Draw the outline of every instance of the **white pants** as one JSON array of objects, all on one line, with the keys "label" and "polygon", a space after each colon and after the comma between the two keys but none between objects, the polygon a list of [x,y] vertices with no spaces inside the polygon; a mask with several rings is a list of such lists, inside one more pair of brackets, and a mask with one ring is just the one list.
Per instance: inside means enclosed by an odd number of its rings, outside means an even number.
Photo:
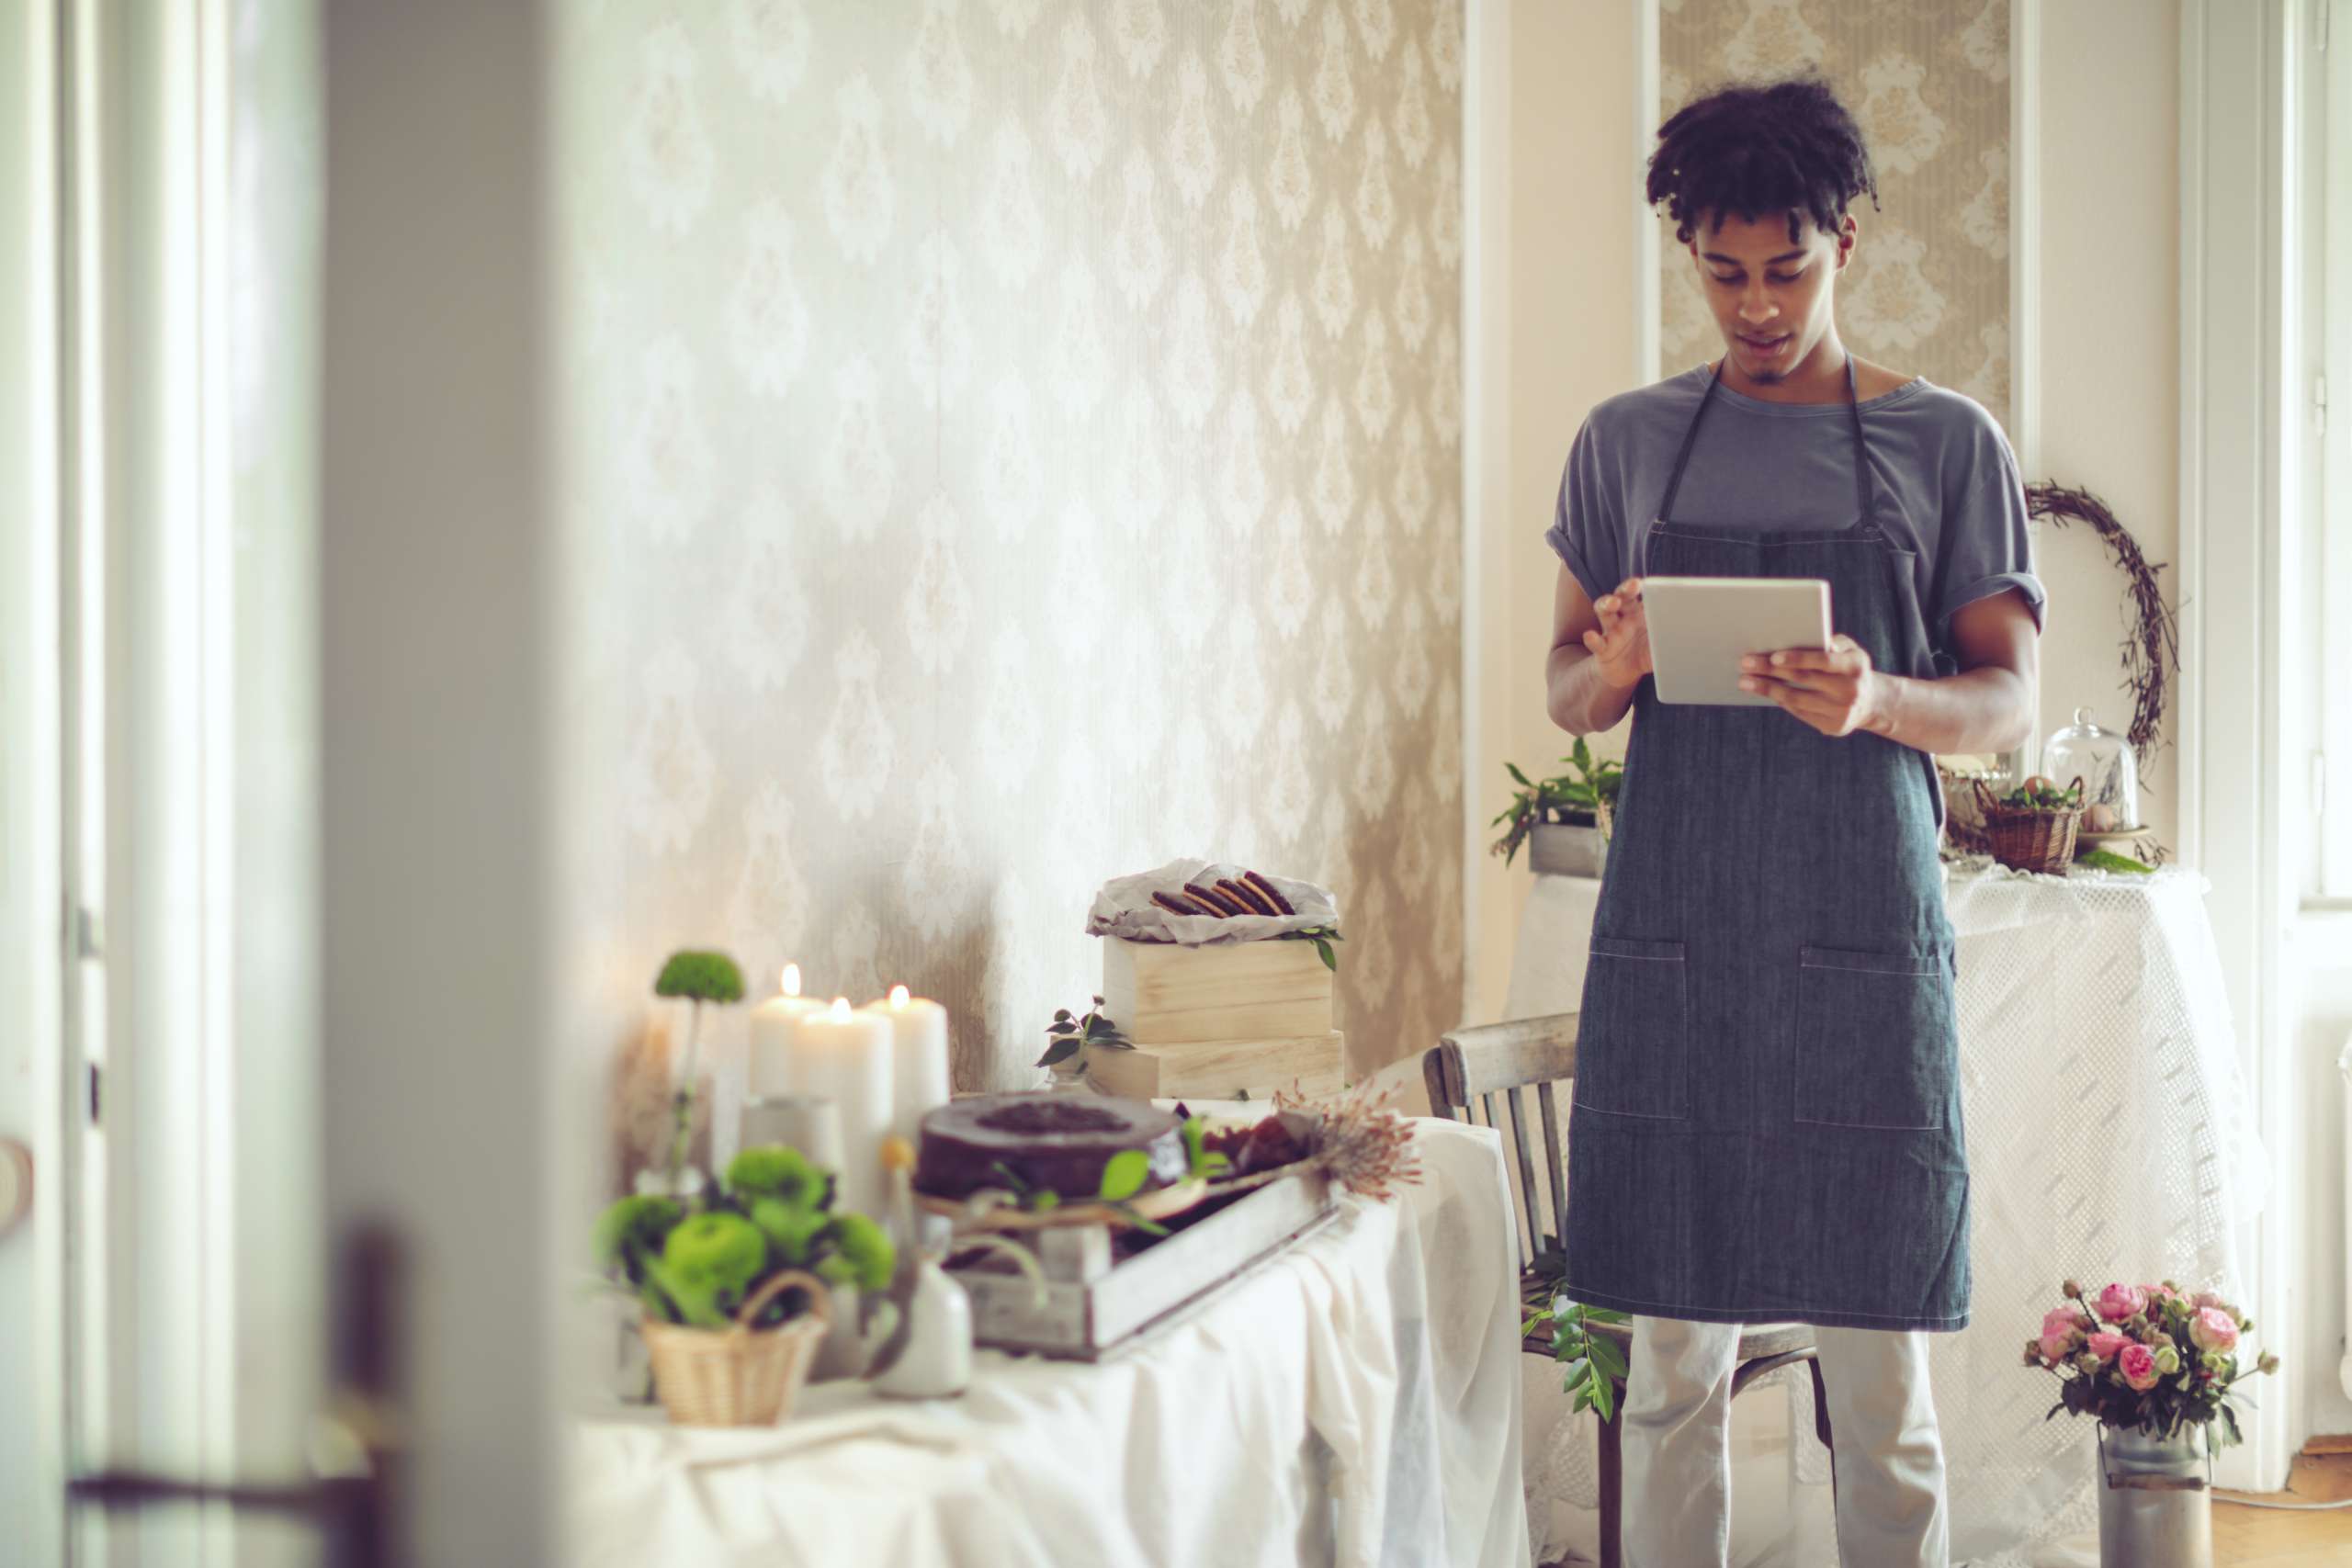
[{"label": "white pants", "polygon": [[[1635,1315],[1623,1421],[1623,1536],[1626,1568],[1722,1568],[1728,1555],[1730,1386],[1736,1361],[1739,1326]],[[1840,1560],[1846,1568],[1949,1568],[1949,1521],[1943,1454],[1929,1388],[1925,1334],[1824,1327],[1815,1330],[1833,1439],[1836,1519]]]}]

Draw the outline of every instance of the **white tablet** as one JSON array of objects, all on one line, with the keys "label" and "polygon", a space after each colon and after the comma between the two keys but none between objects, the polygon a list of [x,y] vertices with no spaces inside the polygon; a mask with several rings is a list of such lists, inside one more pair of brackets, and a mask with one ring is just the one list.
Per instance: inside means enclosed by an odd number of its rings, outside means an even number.
[{"label": "white tablet", "polygon": [[1740,660],[1748,654],[1795,649],[1826,649],[1832,627],[1829,585],[1823,580],[1654,576],[1643,579],[1642,592],[1657,697],[1662,703],[1775,706],[1769,697],[1742,691]]}]

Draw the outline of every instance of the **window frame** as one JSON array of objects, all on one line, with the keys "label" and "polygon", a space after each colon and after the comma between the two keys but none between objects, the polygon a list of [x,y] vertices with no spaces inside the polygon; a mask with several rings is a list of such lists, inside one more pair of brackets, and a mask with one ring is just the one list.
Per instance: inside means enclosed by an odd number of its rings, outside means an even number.
[{"label": "window frame", "polygon": [[2303,712],[2312,728],[2309,765],[2301,782],[2312,840],[2301,900],[2306,910],[2352,910],[2352,618],[2329,609],[2352,604],[2352,199],[2327,200],[2331,167],[2340,184],[2352,164],[2352,0],[2312,0],[2312,49],[2305,56],[2304,198],[2312,220],[2303,254],[2301,389],[2302,415],[2297,459],[2301,502],[2294,511],[2301,549],[2314,569],[2302,574],[2303,659],[2312,674]]}]

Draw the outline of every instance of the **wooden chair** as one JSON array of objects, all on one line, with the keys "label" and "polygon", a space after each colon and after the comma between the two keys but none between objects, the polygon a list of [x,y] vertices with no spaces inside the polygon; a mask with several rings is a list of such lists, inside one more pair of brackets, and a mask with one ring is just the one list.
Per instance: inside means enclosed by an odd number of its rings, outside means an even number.
[{"label": "wooden chair", "polygon": [[[1515,1154],[1510,1178],[1525,1218],[1524,1229],[1514,1221],[1513,1241],[1523,1303],[1546,1304],[1559,1277],[1564,1260],[1563,1229],[1566,1201],[1562,1119],[1555,1085],[1575,1078],[1577,1014],[1558,1015],[1454,1030],[1424,1055],[1423,1069],[1431,1114],[1476,1124],[1503,1128],[1496,1099],[1501,1095],[1510,1110],[1506,1148]],[[1800,1361],[1807,1363],[1813,1378],[1818,1437],[1831,1447],[1831,1435],[1813,1329],[1806,1325],[1746,1326],[1741,1333],[1731,1393],[1734,1397],[1766,1373]],[[1597,1460],[1601,1568],[1622,1568],[1622,1418],[1624,1382],[1616,1380],[1611,1417],[1600,1425]],[[1552,1224],[1545,1228],[1524,1100],[1532,1089],[1539,1109]],[[1632,1357],[1631,1325],[1595,1324],[1590,1331],[1612,1337]],[[1523,1351],[1550,1359],[1550,1334],[1539,1329],[1522,1340]]]}]

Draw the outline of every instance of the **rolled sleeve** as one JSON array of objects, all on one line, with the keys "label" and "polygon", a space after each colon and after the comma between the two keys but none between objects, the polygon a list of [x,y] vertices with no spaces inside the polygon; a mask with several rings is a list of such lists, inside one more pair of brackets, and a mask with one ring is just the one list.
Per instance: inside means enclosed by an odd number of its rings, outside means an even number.
[{"label": "rolled sleeve", "polygon": [[1958,500],[1944,518],[1946,559],[1934,616],[1937,646],[1949,651],[1951,619],[1962,607],[2013,589],[2021,593],[2040,632],[2046,614],[2046,592],[2034,569],[2026,494],[2014,454],[1998,424],[1987,415],[1982,419]]},{"label": "rolled sleeve", "polygon": [[1596,600],[1615,588],[1626,577],[1622,499],[1606,479],[1598,439],[1589,417],[1578,430],[1565,468],[1554,520],[1544,537],[1589,598]]}]

